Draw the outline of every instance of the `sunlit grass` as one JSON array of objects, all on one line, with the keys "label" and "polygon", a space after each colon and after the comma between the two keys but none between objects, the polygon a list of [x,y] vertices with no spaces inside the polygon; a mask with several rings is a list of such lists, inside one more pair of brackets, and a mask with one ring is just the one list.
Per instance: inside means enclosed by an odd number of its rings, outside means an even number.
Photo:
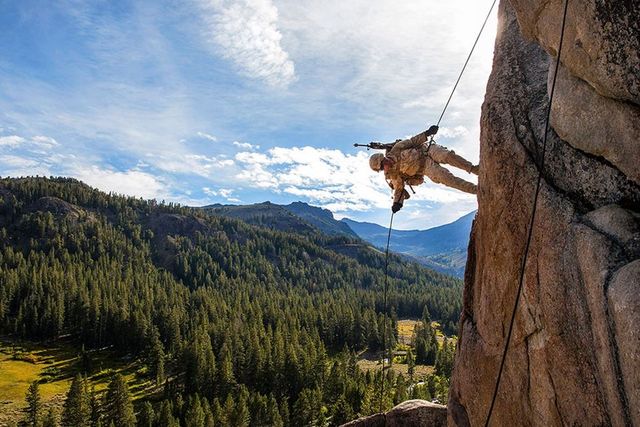
[{"label": "sunlit grass", "polygon": [[398,320],[397,324],[398,330],[398,341],[403,344],[410,344],[412,340],[413,335],[415,326],[421,322],[419,320],[407,319]]},{"label": "sunlit grass", "polygon": [[[414,381],[421,381],[426,379],[429,375],[434,373],[435,368],[432,366],[420,365],[416,365],[414,369]],[[374,360],[362,359],[357,362],[358,367],[364,372],[368,370],[374,371],[379,371],[382,367],[380,360]],[[408,365],[406,364],[395,363],[390,367],[397,374],[401,374],[407,378],[408,378]],[[385,369],[389,368],[387,363]]]},{"label": "sunlit grass", "polygon": [[[0,338],[0,426],[21,420],[25,396],[30,383],[39,380],[41,396],[45,406],[61,407],[72,379],[79,371],[79,351],[73,342],[61,342],[49,345],[26,343],[15,344],[9,340]],[[154,387],[146,375],[146,370],[139,361],[124,359],[108,349],[90,352],[93,369],[88,377],[89,387],[101,394],[107,389],[111,376],[116,372],[121,373],[128,384],[134,401],[148,394]]]}]

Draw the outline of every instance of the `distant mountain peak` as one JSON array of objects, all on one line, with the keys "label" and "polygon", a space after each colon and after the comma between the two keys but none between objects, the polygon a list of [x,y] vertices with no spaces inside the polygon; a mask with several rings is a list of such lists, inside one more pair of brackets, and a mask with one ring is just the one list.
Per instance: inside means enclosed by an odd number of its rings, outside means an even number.
[{"label": "distant mountain peak", "polygon": [[[466,260],[466,254],[472,222],[477,211],[473,211],[450,223],[424,230],[394,230],[390,246],[392,251],[407,255],[420,262],[438,271],[462,277]],[[341,221],[348,225],[359,237],[378,247],[384,247],[387,238],[388,228],[372,223],[355,221],[344,217]]]},{"label": "distant mountain peak", "polygon": [[342,235],[357,238],[357,234],[345,223],[335,219],[331,211],[299,201],[284,205],[274,204],[270,200],[249,205],[225,205],[217,204],[205,206],[201,209],[207,210],[212,214],[237,218],[254,225],[264,226],[282,231],[302,233],[303,234],[315,231],[319,231],[328,235]]}]

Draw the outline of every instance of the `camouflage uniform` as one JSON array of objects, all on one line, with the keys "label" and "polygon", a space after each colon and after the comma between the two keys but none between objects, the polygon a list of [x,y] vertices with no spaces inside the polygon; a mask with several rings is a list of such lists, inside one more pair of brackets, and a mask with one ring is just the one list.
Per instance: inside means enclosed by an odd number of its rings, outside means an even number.
[{"label": "camouflage uniform", "polygon": [[387,150],[386,158],[392,160],[393,164],[384,167],[385,177],[394,192],[393,200],[397,203],[402,203],[404,199],[408,198],[408,194],[405,190],[405,183],[411,185],[423,184],[425,175],[435,182],[472,194],[477,194],[477,186],[454,175],[448,170],[440,165],[440,163],[448,164],[464,170],[468,172],[478,174],[477,167],[451,150],[432,142],[430,147],[425,143],[428,138],[424,132],[409,139],[395,143],[391,149]]}]

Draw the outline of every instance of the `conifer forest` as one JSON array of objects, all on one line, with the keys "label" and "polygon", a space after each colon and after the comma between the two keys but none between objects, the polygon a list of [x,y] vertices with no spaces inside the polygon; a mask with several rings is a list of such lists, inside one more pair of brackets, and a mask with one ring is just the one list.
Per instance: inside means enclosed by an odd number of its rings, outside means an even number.
[{"label": "conifer forest", "polygon": [[[52,378],[37,378],[27,389],[22,417],[14,422],[30,426],[276,426],[337,425],[412,398],[446,401],[453,357],[456,324],[461,308],[462,282],[390,255],[388,305],[385,313],[383,295],[385,254],[353,237],[327,235],[313,230],[284,232],[208,213],[204,210],[104,193],[71,178],[10,178],[0,180],[0,335],[3,342],[52,344],[62,340],[76,351],[68,372],[69,384],[59,405],[45,405],[40,389]],[[91,379],[101,370],[93,355],[102,348],[137,365],[148,386],[143,393],[134,393],[121,373],[106,372],[106,388],[95,390]],[[358,362],[367,354],[371,360],[382,358],[383,342],[392,350],[386,369],[364,369]],[[409,343],[400,342],[397,324],[399,319],[416,319],[416,326]],[[434,367],[419,379],[415,373],[419,365]],[[406,374],[393,369],[394,364],[407,364]]]}]

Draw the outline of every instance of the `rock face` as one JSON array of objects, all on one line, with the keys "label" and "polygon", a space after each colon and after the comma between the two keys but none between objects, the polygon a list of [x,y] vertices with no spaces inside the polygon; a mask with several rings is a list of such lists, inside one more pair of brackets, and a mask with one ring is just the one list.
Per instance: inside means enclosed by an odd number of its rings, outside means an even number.
[{"label": "rock face", "polygon": [[343,425],[342,427],[444,427],[447,423],[447,410],[445,406],[436,404],[422,400],[408,400],[398,405],[391,410],[384,414],[377,414],[367,417],[361,418]]},{"label": "rock face", "polygon": [[[532,240],[521,298],[491,425],[640,425],[640,60],[640,1],[569,0],[569,11],[557,84]],[[558,46],[563,2],[559,0],[501,0],[493,67],[482,111],[478,212],[472,231],[465,279],[464,304],[448,409],[450,426],[481,426],[485,423],[513,308],[540,162],[550,82]]]}]

